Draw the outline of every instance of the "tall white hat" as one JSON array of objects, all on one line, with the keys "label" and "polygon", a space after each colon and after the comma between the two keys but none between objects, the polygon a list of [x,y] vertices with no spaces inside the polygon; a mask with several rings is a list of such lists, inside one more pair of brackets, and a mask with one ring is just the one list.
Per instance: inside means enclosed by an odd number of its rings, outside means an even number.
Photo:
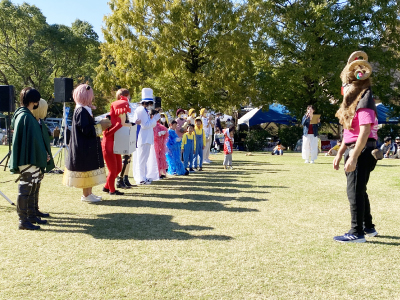
[{"label": "tall white hat", "polygon": [[142,98],[140,103],[151,101],[155,102],[154,101],[153,90],[150,88],[143,88],[142,91]]}]

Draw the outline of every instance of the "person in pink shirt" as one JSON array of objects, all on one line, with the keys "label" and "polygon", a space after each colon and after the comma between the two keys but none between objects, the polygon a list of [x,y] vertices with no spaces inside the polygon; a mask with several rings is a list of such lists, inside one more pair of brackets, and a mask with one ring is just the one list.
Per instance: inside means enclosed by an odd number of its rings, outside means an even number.
[{"label": "person in pink shirt", "polygon": [[367,184],[370,177],[370,173],[374,170],[377,161],[373,155],[373,151],[376,147],[378,124],[375,102],[372,95],[371,84],[369,77],[372,72],[372,66],[367,62],[368,57],[364,52],[358,51],[351,55],[346,66],[342,72],[341,77],[343,84],[343,101],[336,115],[344,129],[343,134],[343,142],[333,162],[333,169],[338,170],[343,154],[345,155],[345,163],[344,168],[347,179],[347,195],[350,203],[351,221],[351,227],[350,231],[342,236],[335,236],[334,240],[338,242],[365,242],[365,235],[372,237],[378,234],[372,221],[369,197],[367,193]]}]

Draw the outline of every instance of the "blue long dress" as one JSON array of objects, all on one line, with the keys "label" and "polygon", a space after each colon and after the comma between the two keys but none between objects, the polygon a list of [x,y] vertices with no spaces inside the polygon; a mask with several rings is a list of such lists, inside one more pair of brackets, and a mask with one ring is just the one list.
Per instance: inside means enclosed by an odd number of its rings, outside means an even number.
[{"label": "blue long dress", "polygon": [[178,136],[174,130],[170,129],[168,130],[169,136],[167,142],[167,146],[168,150],[166,154],[166,157],[168,165],[168,174],[171,175],[184,175],[186,171],[185,172],[184,166],[180,158],[181,156],[181,142],[177,142]]}]

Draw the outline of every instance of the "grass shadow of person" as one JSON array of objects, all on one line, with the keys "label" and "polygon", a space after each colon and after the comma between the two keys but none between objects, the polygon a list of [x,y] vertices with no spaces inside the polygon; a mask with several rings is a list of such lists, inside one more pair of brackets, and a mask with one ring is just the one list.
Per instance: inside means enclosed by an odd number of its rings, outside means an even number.
[{"label": "grass shadow of person", "polygon": [[[47,231],[82,233],[90,235],[96,239],[119,240],[189,240],[194,239],[211,240],[228,241],[234,238],[224,235],[212,235],[208,234],[202,235],[193,235],[184,231],[209,231],[215,229],[211,227],[194,225],[181,225],[172,221],[173,215],[143,214],[115,213],[98,215],[97,218],[90,219],[72,218],[72,217],[53,219],[51,226],[62,229],[44,229]],[[81,228],[73,231],[72,227]]]}]

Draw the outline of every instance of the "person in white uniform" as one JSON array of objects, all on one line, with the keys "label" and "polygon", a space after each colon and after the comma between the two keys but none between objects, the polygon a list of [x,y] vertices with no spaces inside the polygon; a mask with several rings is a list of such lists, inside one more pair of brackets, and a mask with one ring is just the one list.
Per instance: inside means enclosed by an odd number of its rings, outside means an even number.
[{"label": "person in white uniform", "polygon": [[320,120],[318,120],[317,124],[311,124],[312,117],[315,110],[313,106],[309,104],[306,114],[302,117],[303,133],[302,156],[306,163],[314,163],[318,156],[318,129],[320,126]]},{"label": "person in white uniform", "polygon": [[[158,169],[155,157],[154,144],[154,135],[153,128],[156,126],[157,122],[160,118],[159,114],[154,115],[152,119],[149,114],[154,105],[153,89],[145,88],[142,91],[142,99],[140,103],[141,105],[135,110],[134,121],[140,120],[142,124],[138,128],[137,147],[137,151],[134,152],[133,162],[133,176],[137,184],[149,184],[154,180],[158,180]],[[150,164],[149,161],[149,156],[150,158]]]}]

